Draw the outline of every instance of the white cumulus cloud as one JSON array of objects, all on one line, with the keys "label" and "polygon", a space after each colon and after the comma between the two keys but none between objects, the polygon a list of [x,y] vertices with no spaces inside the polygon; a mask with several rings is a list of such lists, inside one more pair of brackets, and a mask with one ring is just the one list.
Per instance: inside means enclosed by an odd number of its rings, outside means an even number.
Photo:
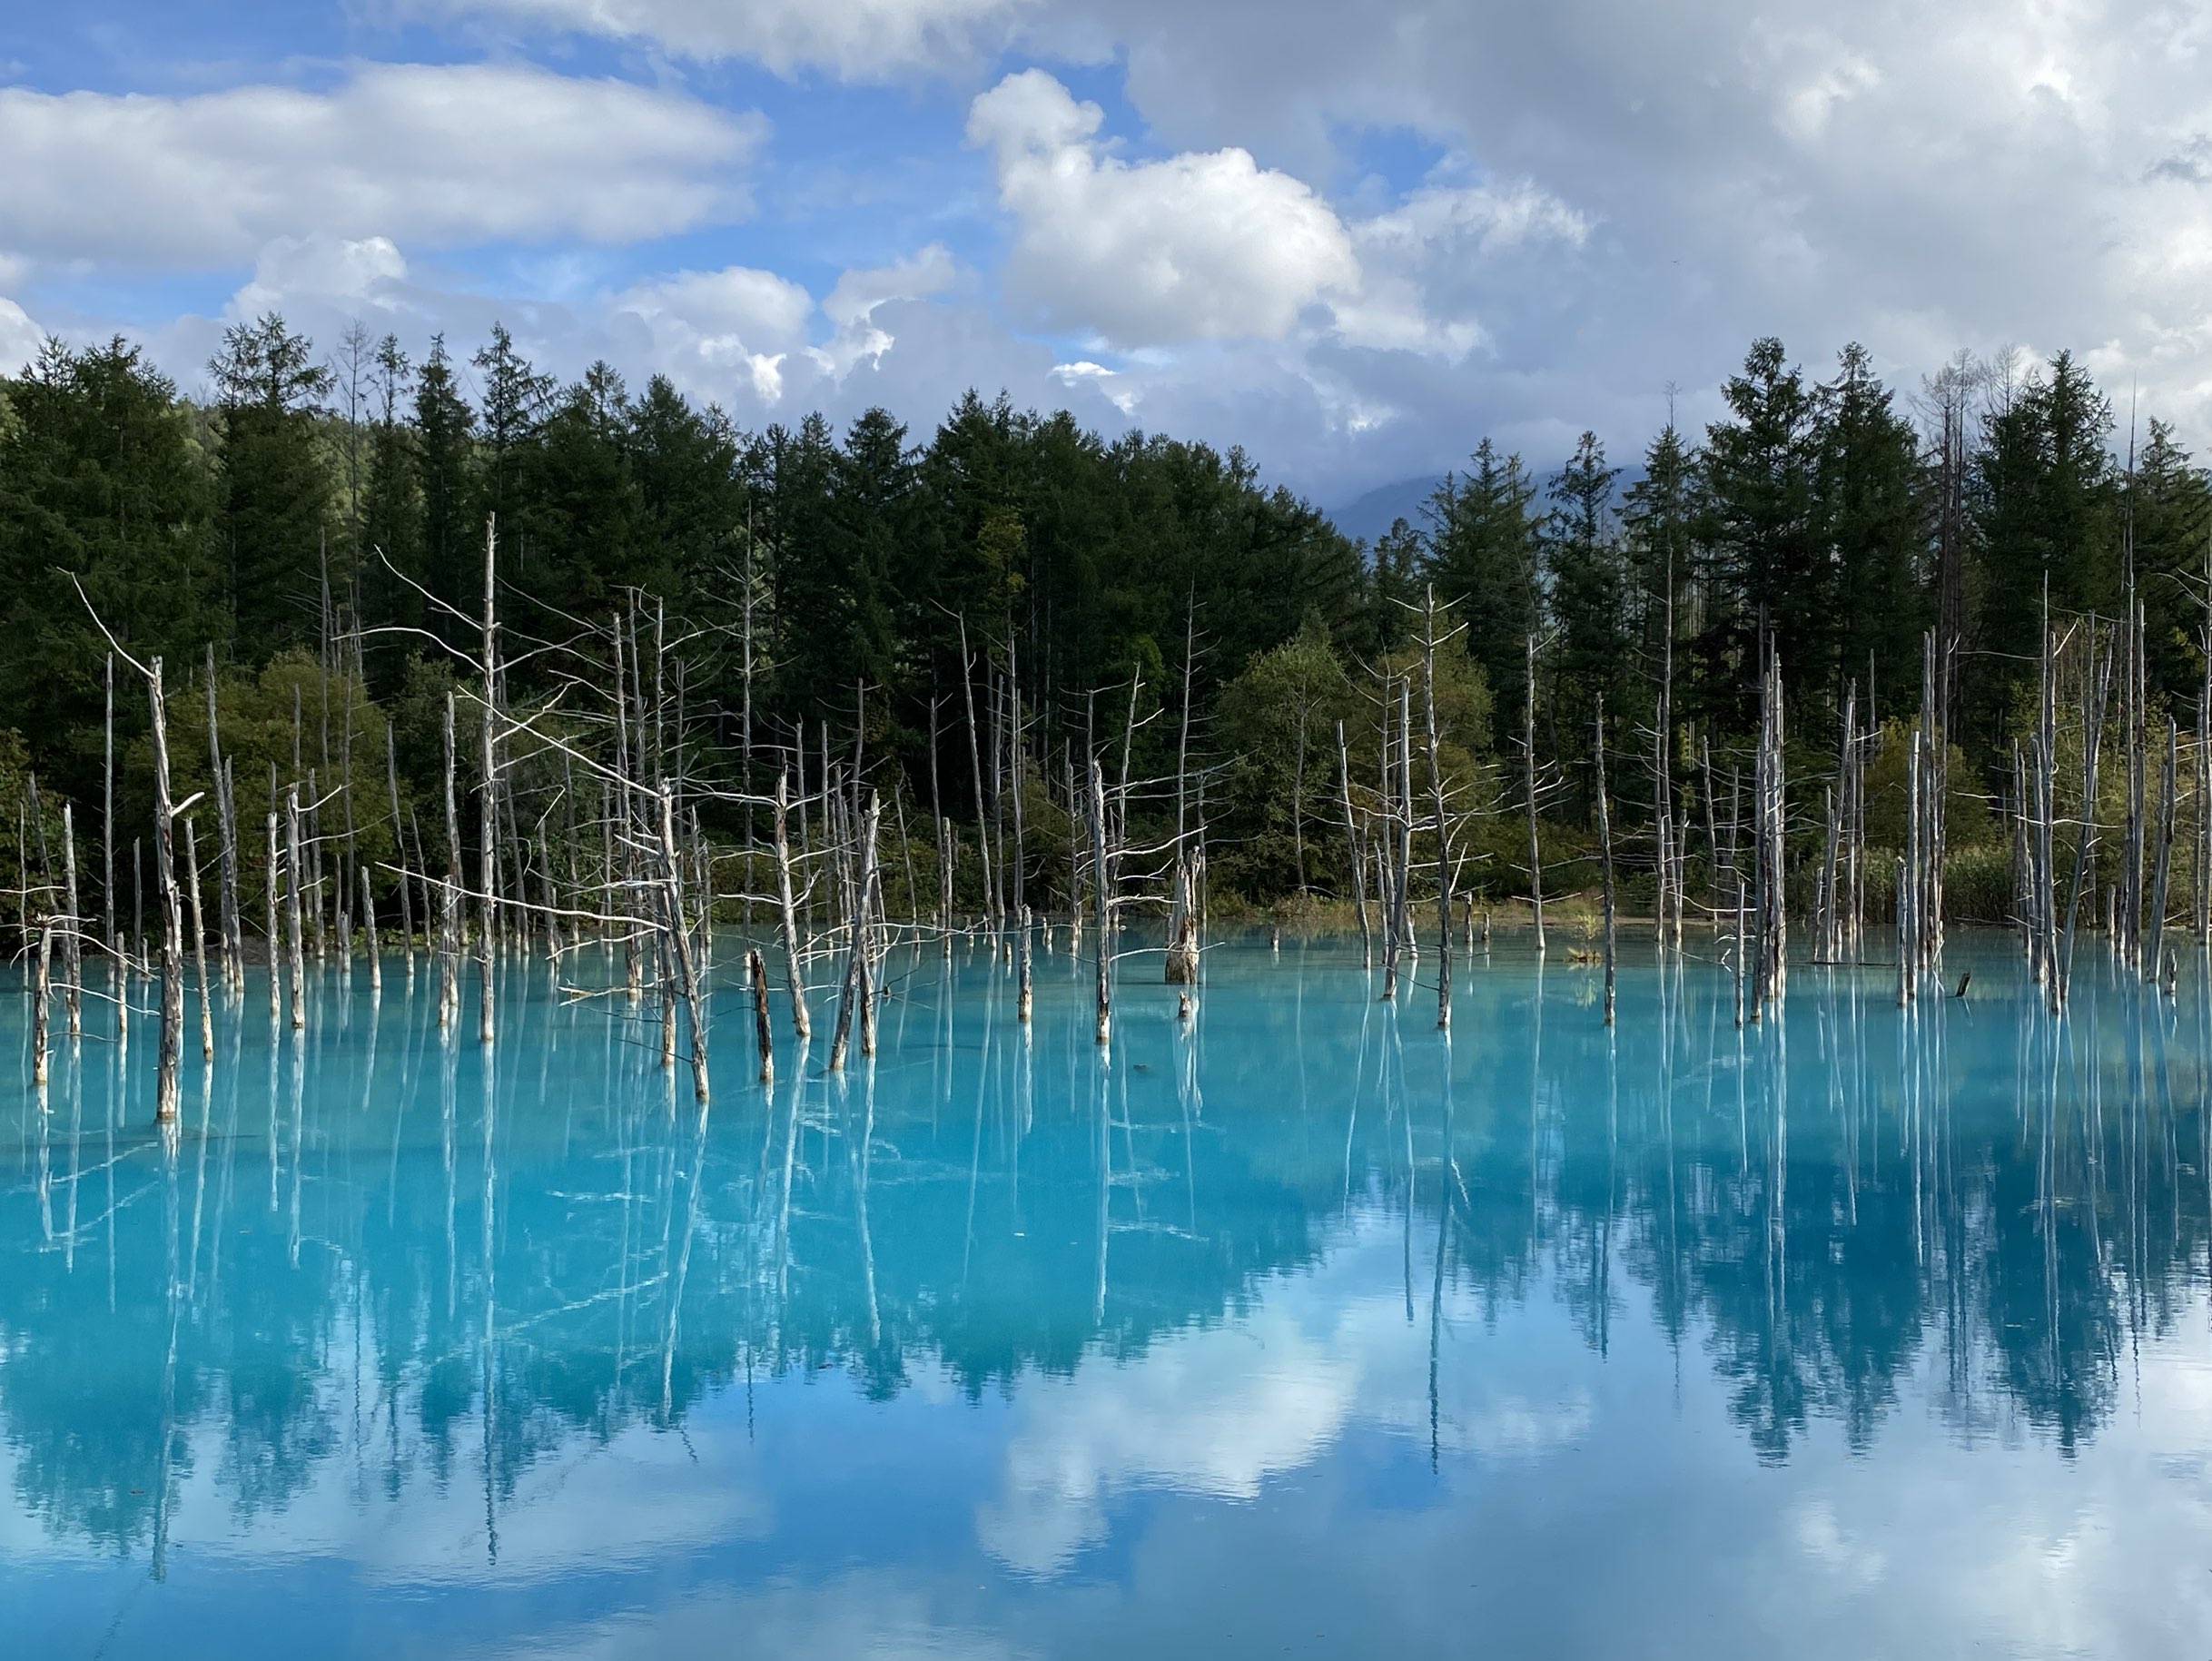
[{"label": "white cumulus cloud", "polygon": [[841,378],[863,360],[877,364],[894,344],[894,336],[877,319],[878,311],[902,301],[921,301],[953,285],[956,273],[953,256],[940,244],[932,243],[913,256],[883,267],[845,271],[822,305],[822,311],[836,329],[833,340],[812,354],[832,378]]},{"label": "white cumulus cloud", "polygon": [[686,272],[634,285],[614,298],[612,308],[617,322],[633,321],[644,329],[654,365],[682,384],[696,387],[739,384],[764,405],[778,404],[785,391],[783,367],[790,354],[803,346],[815,302],[805,288],[770,272],[735,266],[715,272]]},{"label": "white cumulus cloud", "polygon": [[1332,209],[1305,183],[1285,173],[1260,169],[1249,153],[1237,147],[1132,163],[1108,154],[1096,138],[1103,114],[1040,70],[1012,74],[973,102],[966,130],[971,143],[992,151],[1002,204],[1015,220],[1015,239],[1005,276],[1009,294],[1032,318],[1048,327],[1091,331],[1124,348],[1289,332],[1308,306],[1358,285],[1359,270],[1348,232]]},{"label": "white cumulus cloud", "polygon": [[217,265],[252,258],[275,239],[319,235],[440,246],[564,238],[617,244],[743,214],[748,200],[741,171],[765,133],[760,119],[617,80],[567,77],[524,66],[362,64],[330,92],[258,84],[182,97],[0,89],[0,250],[58,263],[92,260],[145,266]]},{"label": "white cumulus cloud", "polygon": [[0,376],[13,376],[35,358],[44,334],[19,304],[5,296],[0,296]]},{"label": "white cumulus cloud", "polygon": [[1537,242],[1579,246],[1590,232],[1588,218],[1531,183],[1429,183],[1381,214],[1348,220],[1308,184],[1234,147],[1133,163],[1116,156],[1100,134],[1103,113],[1041,70],[1012,74],[973,103],[967,130],[970,143],[989,149],[1015,237],[1003,282],[1025,320],[1126,349],[1170,347],[1207,341],[1282,340],[1307,326],[1346,345],[1459,359],[1486,340],[1469,295],[1439,310],[1439,278],[1455,282],[1496,255]]}]

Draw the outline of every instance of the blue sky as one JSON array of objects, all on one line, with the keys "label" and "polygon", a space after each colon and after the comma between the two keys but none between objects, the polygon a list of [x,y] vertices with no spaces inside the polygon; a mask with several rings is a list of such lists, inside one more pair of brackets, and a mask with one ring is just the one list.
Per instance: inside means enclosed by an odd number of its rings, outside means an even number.
[{"label": "blue sky", "polygon": [[635,381],[662,371],[751,426],[884,403],[923,431],[971,383],[1114,430],[1133,425],[1246,447],[1271,475],[1328,503],[1454,464],[1486,433],[1549,466],[1590,426],[1627,460],[1674,409],[1698,422],[1753,335],[1777,332],[1815,375],[1855,338],[1907,395],[1956,351],[2017,365],[2067,346],[2197,442],[2212,413],[2212,22],[2202,4],[1860,5],[1579,0],[1542,7],[1374,0],[1357,8],[1302,0],[389,0],[216,5],[101,1],[11,8],[0,58],[0,355],[20,360],[41,334],[135,333],[189,390],[226,323],[273,306],[328,345],[354,319],[420,353],[437,331],[465,350],[503,319],[540,364],[568,374],[603,356]]}]

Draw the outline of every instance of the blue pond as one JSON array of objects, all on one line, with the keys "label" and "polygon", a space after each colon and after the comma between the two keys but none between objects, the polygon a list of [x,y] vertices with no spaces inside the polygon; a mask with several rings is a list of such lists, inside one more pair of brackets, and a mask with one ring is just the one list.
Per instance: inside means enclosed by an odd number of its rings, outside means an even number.
[{"label": "blue pond", "polygon": [[712,1109],[660,1066],[651,1012],[558,995],[543,964],[504,968],[498,1048],[437,1031],[433,976],[320,974],[303,1033],[272,1029],[262,982],[219,1013],[212,1068],[188,1042],[183,1129],[172,1152],[151,1131],[153,1026],[143,1013],[121,1051],[100,1005],[34,1099],[21,981],[0,994],[0,1651],[25,1656],[1117,1656],[1483,1652],[1518,1656],[2203,1656],[2212,1626],[2211,994],[2194,967],[2172,1001],[2123,982],[2091,941],[2064,1022],[2039,1013],[2010,942],[1953,939],[1972,991],[1900,1014],[1886,970],[1794,969],[1782,1015],[1739,1033],[1722,972],[1628,947],[1615,1030],[1601,1026],[1595,974],[1510,941],[1460,968],[1448,1043],[1425,984],[1386,1006],[1345,942],[1233,943],[1210,953],[1197,1021],[1182,1030],[1153,956],[1126,963],[1111,1053],[1091,1043],[1088,965],[1042,955],[1033,1029],[1016,1024],[1010,974],[972,947],[894,950],[879,1055],[836,1078],[783,1046],[774,1091],[755,1084],[734,941],[721,944]]}]

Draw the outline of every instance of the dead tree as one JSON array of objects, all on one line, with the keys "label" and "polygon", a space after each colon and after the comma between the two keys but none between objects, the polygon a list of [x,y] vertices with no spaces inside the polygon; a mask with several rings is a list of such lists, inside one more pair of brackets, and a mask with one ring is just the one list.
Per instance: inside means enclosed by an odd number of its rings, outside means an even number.
[{"label": "dead tree", "polygon": [[1372,942],[1367,905],[1366,860],[1352,802],[1348,756],[1343,721],[1337,722],[1341,800],[1347,842],[1348,868],[1351,880],[1355,912],[1360,936],[1363,970],[1371,970],[1373,964]]},{"label": "dead tree", "polygon": [[497,757],[495,734],[497,640],[496,601],[496,516],[487,515],[482,625],[483,687],[480,717],[481,776],[479,873],[479,1036],[481,1043],[491,1045],[495,1036],[493,944],[496,918],[496,863],[498,852]]},{"label": "dead tree", "polygon": [[1425,728],[1437,870],[1438,984],[1437,1027],[1448,1030],[1451,1021],[1451,918],[1453,872],[1445,779],[1441,761],[1435,690],[1437,635],[1437,608],[1432,584],[1427,590],[1423,647]]},{"label": "dead tree", "polygon": [[775,832],[780,923],[795,1033],[803,1043],[811,1034],[791,875],[791,852],[787,828],[790,802],[788,772],[779,773],[775,801]]},{"label": "dead tree", "polygon": [[1600,838],[1603,887],[1604,1023],[1610,1028],[1615,1021],[1615,917],[1614,857],[1605,767],[1605,732],[1602,692],[1596,697],[1593,756],[1595,773],[1595,802]]},{"label": "dead tree", "polygon": [[161,961],[161,1003],[156,1117],[162,1123],[175,1121],[179,1109],[179,1063],[183,1019],[183,915],[175,868],[174,825],[177,805],[173,801],[166,731],[163,659],[155,655],[147,667],[152,719],[157,897],[163,925]]},{"label": "dead tree", "polygon": [[1534,633],[1527,636],[1524,737],[1526,817],[1528,838],[1528,874],[1536,951],[1540,957],[1546,952],[1543,915],[1542,865],[1538,826],[1537,785],[1535,743],[1536,659],[1537,641]]},{"label": "dead tree", "polygon": [[206,963],[204,924],[193,821],[189,816],[183,821],[185,865],[188,875],[191,928],[198,995],[202,1045],[203,1060],[212,1060],[214,1053],[213,1034]]}]

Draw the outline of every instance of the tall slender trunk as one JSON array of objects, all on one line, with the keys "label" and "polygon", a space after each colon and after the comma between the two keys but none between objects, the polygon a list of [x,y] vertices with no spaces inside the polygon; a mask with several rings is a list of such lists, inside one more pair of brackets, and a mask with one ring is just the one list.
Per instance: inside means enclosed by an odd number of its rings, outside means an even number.
[{"label": "tall slender trunk", "polygon": [[1528,859],[1527,865],[1536,951],[1540,957],[1545,953],[1543,908],[1541,851],[1538,830],[1537,780],[1534,744],[1535,720],[1536,639],[1534,634],[1527,636],[1524,737]]},{"label": "tall slender trunk", "polygon": [[183,914],[175,867],[174,816],[167,742],[163,658],[156,655],[150,661],[148,672],[153,771],[156,881],[163,932],[161,955],[161,1004],[156,1118],[164,1123],[177,1119],[179,1109],[179,1066],[183,1022]]},{"label": "tall slender trunk", "polygon": [[1602,692],[1596,697],[1593,756],[1595,761],[1596,807],[1600,839],[1603,885],[1604,1023],[1609,1027],[1615,1023],[1616,944],[1614,856],[1605,769],[1605,732]]},{"label": "tall slender trunk", "polygon": [[497,651],[496,594],[496,516],[488,515],[485,543],[482,647],[484,683],[480,717],[481,775],[479,875],[482,891],[479,899],[479,1039],[487,1046],[495,1041],[495,1021],[493,944],[497,854],[499,836],[495,716]]},{"label": "tall slender trunk", "polygon": [[202,1058],[211,1061],[214,1053],[211,1003],[207,977],[204,924],[193,822],[189,816],[184,819],[184,865],[188,875],[191,929],[198,995]]},{"label": "tall slender trunk", "polygon": [[810,1036],[810,1025],[791,878],[791,851],[788,838],[789,798],[789,774],[779,772],[775,798],[775,832],[780,920],[795,1034],[803,1042]]}]

